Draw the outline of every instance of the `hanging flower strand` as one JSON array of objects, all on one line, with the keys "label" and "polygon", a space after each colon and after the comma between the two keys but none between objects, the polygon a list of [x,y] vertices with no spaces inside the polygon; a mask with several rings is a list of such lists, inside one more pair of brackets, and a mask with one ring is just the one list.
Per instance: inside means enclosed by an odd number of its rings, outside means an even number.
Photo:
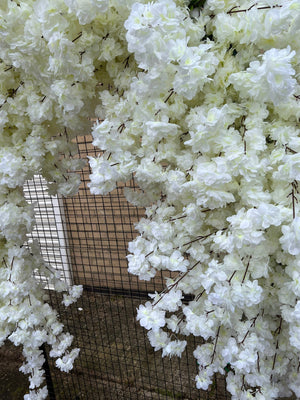
[{"label": "hanging flower strand", "polygon": [[35,224],[33,207],[25,201],[22,188],[25,181],[40,173],[48,182],[50,193],[68,196],[76,193],[80,182],[76,171],[82,167],[82,162],[71,158],[77,151],[72,138],[89,132],[90,117],[99,119],[93,128],[94,144],[105,152],[97,158],[89,157],[92,170],[90,189],[94,194],[105,194],[134,175],[140,191],[125,190],[125,195],[132,204],[145,207],[145,217],[135,226],[139,234],[129,245],[129,271],[148,281],[159,271],[178,273],[178,279],[166,278],[166,291],[138,308],[138,319],[147,330],[151,345],[164,356],[181,355],[187,345],[186,336],[200,336],[207,342],[193,351],[199,366],[196,387],[207,390],[216,371],[226,375],[227,387],[233,399],[274,399],[294,393],[300,398],[299,354],[300,346],[299,312],[300,222],[297,188],[299,177],[299,25],[300,1],[237,2],[232,0],[191,2],[180,0],[135,1],[99,0],[76,1],[70,0],[3,1],[0,7],[0,73],[1,77],[0,110],[0,278],[0,344],[8,338],[16,345],[22,345],[26,361],[20,369],[29,374],[30,391],[25,400],[46,399],[47,391],[43,384],[43,357],[39,349],[46,342],[50,347],[50,355],[57,358],[57,366],[64,371],[70,370],[79,350],[69,350],[73,337],[64,332],[55,312],[45,300],[42,284],[36,279],[35,270],[48,277],[58,291],[64,292],[64,304],[68,305],[80,295],[81,287],[67,288],[53,268],[44,262],[37,242],[29,248],[24,245]]},{"label": "hanging flower strand", "polygon": [[[65,332],[56,312],[45,299],[44,285],[39,280],[38,275],[44,276],[57,292],[62,292],[62,303],[68,307],[81,295],[82,285],[69,287],[54,268],[43,260],[38,241],[28,245],[27,240],[35,225],[34,208],[24,199],[23,184],[37,174],[42,175],[48,183],[49,193],[71,196],[77,193],[81,178],[75,172],[84,166],[83,161],[72,157],[78,152],[73,139],[90,131],[90,118],[100,113],[98,95],[107,83],[114,89],[113,75],[117,69],[110,67],[116,64],[116,57],[129,57],[124,38],[125,32],[123,25],[129,10],[129,5],[124,5],[124,13],[120,16],[117,11],[123,8],[105,0],[92,0],[88,2],[66,1],[23,0],[1,2],[0,13],[0,199],[0,346],[8,339],[17,346],[22,346],[25,361],[20,370],[29,376],[29,394],[25,395],[26,400],[47,399],[47,389],[44,385],[44,357],[41,349],[45,343],[49,345],[50,356],[56,358],[57,367],[66,372],[70,371],[80,349],[71,349],[73,337]],[[108,48],[103,38],[108,29],[111,37]]]},{"label": "hanging flower strand", "polygon": [[[196,387],[207,390],[215,373],[224,374],[233,400],[250,398],[273,399],[294,393],[300,398],[299,351],[299,262],[300,246],[298,193],[300,140],[299,135],[299,55],[300,51],[298,18],[300,11],[300,1],[237,2],[232,0],[197,2],[159,0],[154,2],[134,3],[125,25],[131,65],[137,73],[129,77],[121,98],[108,92],[101,93],[105,120],[93,128],[94,144],[105,151],[104,155],[90,160],[92,168],[90,189],[94,193],[104,194],[115,187],[115,181],[128,181],[133,174],[140,191],[125,190],[126,197],[132,204],[145,207],[145,216],[135,225],[139,235],[129,244],[128,271],[141,279],[150,280],[160,271],[179,273],[175,278],[166,277],[166,289],[161,293],[150,294],[151,300],[138,308],[137,318],[147,330],[151,345],[164,356],[182,355],[189,335],[202,337],[206,342],[195,349],[194,354],[199,366]],[[110,154],[110,168],[107,170],[106,155]],[[118,126],[127,121],[121,133]]]}]

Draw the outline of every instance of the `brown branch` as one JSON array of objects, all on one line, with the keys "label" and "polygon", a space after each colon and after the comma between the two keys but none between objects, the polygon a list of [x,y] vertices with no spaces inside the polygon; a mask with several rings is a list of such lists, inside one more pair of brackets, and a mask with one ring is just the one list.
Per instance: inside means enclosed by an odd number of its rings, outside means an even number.
[{"label": "brown branch", "polygon": [[77,37],[75,37],[72,41],[73,43],[79,39],[82,35],[82,32],[80,32]]},{"label": "brown branch", "polygon": [[169,222],[172,222],[177,220],[182,219],[187,217],[187,215],[183,215],[183,216],[175,218],[173,218],[169,219]]},{"label": "brown branch", "polygon": [[[247,9],[243,9],[237,10],[235,9],[239,6],[235,6],[226,13],[230,15],[232,15],[233,14],[245,12],[249,11],[257,5],[257,3],[255,3]],[[275,8],[280,8],[283,6],[276,4],[278,5],[271,6],[267,6],[257,7],[257,10],[263,10]]]},{"label": "brown branch", "polygon": [[289,151],[294,154],[297,154],[297,152],[290,148],[291,147],[285,146],[285,149]]},{"label": "brown branch", "polygon": [[231,281],[233,277],[237,271],[235,270],[232,274],[228,281],[229,284],[231,284]]},{"label": "brown branch", "polygon": [[173,88],[169,90],[170,94],[168,96],[164,101],[164,103],[168,103],[167,102],[170,98],[175,92]]},{"label": "brown branch", "polygon": [[7,99],[5,99],[3,103],[0,105],[0,109],[1,109],[3,105],[7,103]]},{"label": "brown branch", "polygon": [[[275,331],[274,334],[275,334],[279,335],[281,333],[282,323],[283,320],[281,316],[280,321],[280,323],[278,327]],[[274,370],[277,356],[277,350],[274,355],[272,367],[272,370]],[[277,338],[276,346],[276,350],[280,349],[279,348],[279,341]],[[272,376],[271,374],[271,378],[272,380]]]},{"label": "brown branch", "polygon": [[245,387],[245,375],[242,376],[242,382],[241,389],[242,391]]},{"label": "brown branch", "polygon": [[186,277],[188,273],[194,269],[200,262],[199,260],[198,262],[194,264],[191,268],[182,275],[174,279],[178,279],[176,281],[162,292],[162,295],[160,299],[155,303],[152,305],[154,306],[162,299],[163,295],[169,293],[173,288],[177,286],[180,281]]},{"label": "brown branch", "polygon": [[[160,302],[164,295],[165,294],[169,293],[173,288],[177,286],[180,281],[186,277],[188,273],[194,269],[200,262],[199,260],[197,263],[196,263],[188,270],[181,276],[176,280],[176,281],[162,292],[161,292],[160,296],[161,295],[160,299],[159,299],[151,306],[153,307],[157,305]],[[149,253],[149,256],[152,252],[153,253],[153,251]]]},{"label": "brown branch", "polygon": [[149,252],[145,257],[145,258],[154,253],[154,249],[153,251]]},{"label": "brown branch", "polygon": [[129,66],[129,62],[130,54],[123,62],[124,65],[125,63],[125,67],[123,68],[127,68]]},{"label": "brown branch", "polygon": [[242,341],[240,342],[239,343],[239,344],[243,344],[246,338],[250,332],[250,329],[254,326],[259,315],[259,313],[255,316],[257,317],[254,317],[252,322]]},{"label": "brown branch", "polygon": [[295,193],[299,194],[298,189],[298,185],[297,181],[293,181],[295,182],[292,182],[292,190],[287,196],[287,197],[291,196],[292,200],[292,205],[293,219],[295,219],[296,213],[295,203],[298,203],[298,200]]},{"label": "brown branch", "polygon": [[[183,244],[183,245],[177,247],[176,249],[178,249],[180,247],[188,245],[193,243],[199,240],[202,240],[207,238],[211,236],[217,232],[218,231],[214,232],[213,232],[207,235],[202,236],[198,236],[198,237],[188,242]],[[228,228],[225,228],[220,231],[223,231]]]},{"label": "brown branch", "polygon": [[[278,335],[281,333],[282,326],[282,322],[283,320],[281,316],[280,318],[280,323],[278,327],[274,333]],[[278,347],[278,342],[277,345]]]},{"label": "brown branch", "polygon": [[126,127],[124,123],[123,123],[118,127],[117,131],[120,133],[122,133],[125,128]]},{"label": "brown branch", "polygon": [[177,326],[180,326],[178,325],[184,321],[184,316],[185,318],[184,314],[177,323]]},{"label": "brown branch", "polygon": [[202,296],[205,292],[205,289],[203,289],[203,291],[195,297],[195,301],[198,301]]},{"label": "brown branch", "polygon": [[295,201],[294,188],[292,188],[292,201],[293,215],[293,219],[295,219],[295,213],[296,215],[295,210]]},{"label": "brown branch", "polygon": [[251,255],[248,261],[244,275],[242,281],[242,285],[244,282],[245,278],[248,271],[249,266],[251,258],[253,257]]},{"label": "brown branch", "polygon": [[216,348],[219,336],[220,328],[222,326],[219,326],[217,332],[216,338],[215,340],[214,347],[211,359],[211,365],[213,362],[216,350]]}]

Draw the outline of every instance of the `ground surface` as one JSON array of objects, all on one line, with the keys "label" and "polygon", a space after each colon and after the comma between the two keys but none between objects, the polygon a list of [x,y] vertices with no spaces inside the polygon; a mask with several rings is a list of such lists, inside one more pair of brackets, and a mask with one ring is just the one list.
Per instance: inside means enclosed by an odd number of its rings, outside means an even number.
[{"label": "ground surface", "polygon": [[[81,348],[80,356],[76,362],[74,370],[68,374],[59,372],[50,359],[50,367],[55,393],[49,400],[178,400],[229,400],[230,396],[226,393],[224,379],[220,376],[214,383],[210,392],[199,392],[195,387],[194,377],[197,373],[197,368],[192,352],[196,345],[193,340],[188,343],[189,351],[183,355],[182,359],[161,359],[161,352],[154,352],[149,344],[144,330],[135,322],[136,307],[141,303],[140,299],[125,298],[121,296],[112,296],[86,293],[77,304],[66,310],[62,308],[60,312],[64,323],[75,337],[75,345]],[[27,378],[17,370],[22,363],[22,356],[19,349],[15,349],[11,344],[0,348],[0,400],[22,400],[28,388]],[[58,298],[52,301],[59,307]]]},{"label": "ground surface", "polygon": [[22,364],[23,360],[22,355],[20,349],[15,348],[13,345],[8,343],[0,349],[0,400],[17,400],[22,399],[27,390],[28,386],[28,380],[23,373],[19,372],[19,368]]}]

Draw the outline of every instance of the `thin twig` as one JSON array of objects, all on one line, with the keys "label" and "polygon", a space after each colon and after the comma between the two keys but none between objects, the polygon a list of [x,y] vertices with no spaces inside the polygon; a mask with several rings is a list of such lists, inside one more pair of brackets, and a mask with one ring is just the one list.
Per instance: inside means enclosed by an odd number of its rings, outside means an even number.
[{"label": "thin twig", "polygon": [[228,281],[229,284],[231,284],[231,281],[233,277],[237,271],[235,270],[230,277]]},{"label": "thin twig", "polygon": [[165,98],[164,103],[168,103],[167,102],[170,98],[175,92],[173,88],[171,89],[170,89],[169,93],[170,91],[170,93],[166,99]]},{"label": "thin twig", "polygon": [[183,215],[183,216],[175,218],[169,219],[169,222],[172,222],[177,220],[182,219],[187,217],[187,215]]},{"label": "thin twig", "polygon": [[[231,15],[236,13],[240,13],[249,11],[258,4],[256,3],[247,9],[243,9],[237,10],[235,9],[239,6],[236,6],[234,7],[227,12],[227,14]],[[281,5],[276,5],[272,6],[265,6],[255,8],[258,10],[263,10],[275,8],[280,8],[283,6]]]},{"label": "thin twig", "polygon": [[82,32],[80,32],[77,37],[75,37],[72,41],[73,43],[79,39],[82,35]]},{"label": "thin twig", "polygon": [[216,338],[215,340],[214,347],[211,359],[211,365],[213,362],[216,350],[216,348],[219,336],[220,328],[222,326],[219,326],[217,332]]},{"label": "thin twig", "polygon": [[239,344],[243,344],[249,333],[251,328],[255,325],[256,321],[257,317],[258,318],[259,314],[259,312],[256,316],[256,317],[254,317],[252,322],[242,341],[240,342],[239,343]]},{"label": "thin twig", "polygon": [[[183,244],[183,245],[177,247],[176,249],[178,249],[180,247],[188,245],[193,243],[199,240],[205,239],[211,236],[217,232],[213,232],[207,235],[202,236],[198,236],[198,237],[188,242]],[[225,229],[221,229],[224,230],[228,228],[223,228]]]},{"label": "thin twig", "polygon": [[251,256],[250,256],[247,264],[246,269],[244,273],[244,275],[242,281],[242,285],[244,282],[245,278],[248,271],[249,266],[251,258],[253,257]]}]

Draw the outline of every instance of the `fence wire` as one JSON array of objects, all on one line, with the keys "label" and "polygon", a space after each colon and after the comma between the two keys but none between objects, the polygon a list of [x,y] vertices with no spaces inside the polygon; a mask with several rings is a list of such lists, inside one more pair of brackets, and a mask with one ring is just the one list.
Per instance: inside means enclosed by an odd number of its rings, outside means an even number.
[{"label": "fence wire", "polygon": [[[127,202],[122,193],[124,184],[106,196],[95,196],[90,193],[88,186],[90,172],[88,164],[81,172],[82,183],[78,194],[74,198],[63,199],[48,196],[42,180],[39,176],[25,188],[26,197],[35,204],[37,216],[37,226],[32,236],[40,242],[45,259],[61,272],[65,281],[84,285],[83,295],[77,303],[68,308],[62,307],[60,295],[49,289],[50,301],[60,314],[62,322],[74,337],[74,346],[82,349],[71,373],[64,373],[55,368],[54,361],[48,357],[47,377],[50,400],[137,400],[150,399],[223,400],[231,398],[226,392],[224,377],[216,377],[210,391],[204,392],[196,389],[194,379],[197,372],[197,365],[192,353],[198,342],[195,338],[188,339],[188,346],[181,359],[162,359],[160,351],[154,352],[148,341],[146,332],[136,321],[136,308],[148,298],[147,293],[162,290],[164,279],[161,275],[152,282],[139,281],[137,277],[128,274],[126,259],[128,242],[135,237],[134,225],[144,214],[144,210],[134,207]],[[89,137],[78,137],[79,157],[86,159],[88,155],[97,155]],[[125,185],[135,187],[133,180]]]}]

